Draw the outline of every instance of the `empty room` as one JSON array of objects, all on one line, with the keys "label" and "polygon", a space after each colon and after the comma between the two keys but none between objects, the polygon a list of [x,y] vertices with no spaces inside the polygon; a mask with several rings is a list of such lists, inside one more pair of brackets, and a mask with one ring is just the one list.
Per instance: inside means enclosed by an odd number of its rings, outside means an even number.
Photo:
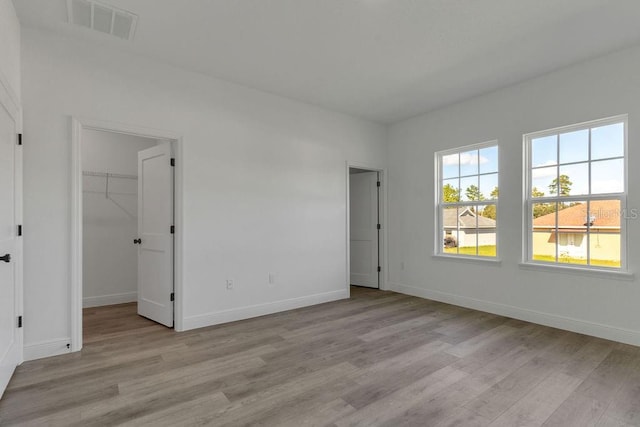
[{"label": "empty room", "polygon": [[5,426],[447,426],[640,426],[640,167],[640,26],[640,1],[631,0],[0,0],[0,425]]}]

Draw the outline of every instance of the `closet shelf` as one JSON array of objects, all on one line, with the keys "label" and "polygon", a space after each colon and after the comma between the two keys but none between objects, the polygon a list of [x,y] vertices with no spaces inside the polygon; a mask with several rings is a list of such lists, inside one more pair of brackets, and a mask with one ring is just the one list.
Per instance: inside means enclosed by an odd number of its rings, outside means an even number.
[{"label": "closet shelf", "polygon": [[83,176],[89,176],[98,177],[111,178],[132,179],[137,180],[139,176],[135,175],[122,174],[112,173],[99,172],[89,171],[83,171]]}]

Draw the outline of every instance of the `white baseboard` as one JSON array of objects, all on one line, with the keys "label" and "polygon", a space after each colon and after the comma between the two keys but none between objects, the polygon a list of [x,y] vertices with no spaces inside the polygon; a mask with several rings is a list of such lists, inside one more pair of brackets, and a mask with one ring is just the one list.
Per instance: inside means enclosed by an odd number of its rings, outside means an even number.
[{"label": "white baseboard", "polygon": [[83,297],[83,308],[102,306],[118,304],[133,302],[137,302],[137,292],[133,292],[129,293],[124,293],[90,297]]},{"label": "white baseboard", "polygon": [[70,347],[70,338],[62,338],[60,339],[50,340],[32,344],[24,345],[24,360],[27,361],[32,360],[69,353],[71,352]]},{"label": "white baseboard", "polygon": [[2,398],[4,392],[11,378],[13,373],[13,369],[5,366],[4,366],[0,368],[0,398]]},{"label": "white baseboard", "polygon": [[390,290],[401,293],[482,311],[556,328],[628,344],[640,346],[640,331],[631,330],[563,316],[523,308],[489,301],[451,294],[443,292],[396,283],[389,283]]},{"label": "white baseboard", "polygon": [[217,312],[187,317],[184,319],[183,330],[188,330],[246,319],[275,313],[283,311],[349,298],[349,291],[345,289],[343,290],[335,291],[279,301]]}]

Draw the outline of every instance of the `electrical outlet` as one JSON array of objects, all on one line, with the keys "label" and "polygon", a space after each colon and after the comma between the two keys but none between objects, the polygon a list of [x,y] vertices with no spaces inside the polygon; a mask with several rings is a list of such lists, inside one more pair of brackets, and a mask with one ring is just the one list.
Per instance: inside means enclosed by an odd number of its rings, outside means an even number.
[{"label": "electrical outlet", "polygon": [[269,284],[275,284],[276,280],[276,273],[270,272],[269,275]]},{"label": "electrical outlet", "polygon": [[226,281],[226,289],[229,290],[233,289],[234,283],[232,282],[234,281],[229,279],[227,280]]}]

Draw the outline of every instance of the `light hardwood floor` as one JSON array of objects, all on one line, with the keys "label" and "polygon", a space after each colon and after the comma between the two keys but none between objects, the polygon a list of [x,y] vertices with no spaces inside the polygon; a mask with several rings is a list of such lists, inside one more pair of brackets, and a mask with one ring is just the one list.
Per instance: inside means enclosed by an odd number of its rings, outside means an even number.
[{"label": "light hardwood floor", "polygon": [[303,426],[486,426],[640,426],[640,348],[608,341],[391,292],[353,288],[351,299],[179,334],[136,315],[133,303],[85,310],[85,344],[82,352],[24,363],[18,368],[0,404],[0,425],[126,425]]}]

